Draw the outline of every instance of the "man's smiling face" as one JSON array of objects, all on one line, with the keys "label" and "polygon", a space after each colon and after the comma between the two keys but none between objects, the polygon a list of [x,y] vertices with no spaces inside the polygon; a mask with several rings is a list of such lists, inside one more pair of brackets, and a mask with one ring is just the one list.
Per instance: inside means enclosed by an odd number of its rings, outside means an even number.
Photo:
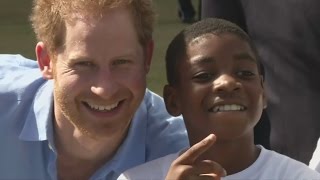
[{"label": "man's smiling face", "polygon": [[88,18],[80,18],[71,24],[66,23],[66,36],[64,49],[58,53],[56,61],[54,65],[55,99],[55,107],[56,117],[58,121],[68,120],[81,131],[96,136],[109,136],[118,131],[123,131],[127,129],[134,114],[143,99],[146,87],[146,76],[148,69],[149,61],[145,59],[144,50],[138,39],[138,34],[132,21],[131,12],[127,9],[118,9],[110,10],[100,19],[96,20]]}]

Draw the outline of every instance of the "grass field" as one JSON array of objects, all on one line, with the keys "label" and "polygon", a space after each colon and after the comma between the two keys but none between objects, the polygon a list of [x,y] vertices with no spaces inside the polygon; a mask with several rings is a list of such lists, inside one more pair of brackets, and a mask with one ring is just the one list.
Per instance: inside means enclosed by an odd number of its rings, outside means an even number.
[{"label": "grass field", "polygon": [[[0,0],[0,53],[21,54],[26,57],[34,59],[35,58],[34,49],[36,41],[28,19],[31,10],[32,0]],[[162,95],[162,88],[166,81],[165,77],[164,58],[165,52],[168,44],[175,34],[181,30],[186,25],[181,23],[177,17],[177,10],[178,6],[176,0],[154,0],[154,3],[158,17],[156,24],[154,35],[155,43],[155,50],[151,69],[148,78],[148,87],[152,90],[161,95]],[[198,0],[193,0],[194,7],[198,6]]]}]

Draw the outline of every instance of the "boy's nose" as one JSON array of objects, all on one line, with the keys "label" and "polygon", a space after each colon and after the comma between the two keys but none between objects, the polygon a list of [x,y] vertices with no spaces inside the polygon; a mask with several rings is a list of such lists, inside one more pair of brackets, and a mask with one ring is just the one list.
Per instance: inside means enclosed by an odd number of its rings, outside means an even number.
[{"label": "boy's nose", "polygon": [[225,74],[224,74],[220,76],[213,82],[213,88],[215,92],[231,92],[239,90],[241,88],[241,84],[236,78],[231,75]]},{"label": "boy's nose", "polygon": [[106,71],[102,72],[103,71],[99,72],[94,83],[91,87],[91,92],[92,92],[98,96],[99,96],[106,99],[110,98],[115,94],[117,93],[119,85],[118,84],[110,71]]}]

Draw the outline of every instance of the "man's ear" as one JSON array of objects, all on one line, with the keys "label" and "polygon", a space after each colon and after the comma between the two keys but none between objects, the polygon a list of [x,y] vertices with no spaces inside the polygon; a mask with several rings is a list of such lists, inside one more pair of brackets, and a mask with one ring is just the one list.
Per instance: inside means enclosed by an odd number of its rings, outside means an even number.
[{"label": "man's ear", "polygon": [[152,40],[150,40],[147,44],[145,48],[145,65],[146,73],[148,73],[150,69],[152,57],[153,55],[154,45],[154,41]]},{"label": "man's ear", "polygon": [[42,73],[43,78],[46,79],[53,79],[53,64],[51,59],[50,58],[49,53],[44,43],[42,42],[38,42],[35,49],[38,65]]},{"label": "man's ear", "polygon": [[175,88],[169,85],[165,85],[165,86],[163,90],[163,94],[166,107],[166,108],[170,115],[174,116],[178,116],[181,115],[180,103],[177,96],[177,92]]}]

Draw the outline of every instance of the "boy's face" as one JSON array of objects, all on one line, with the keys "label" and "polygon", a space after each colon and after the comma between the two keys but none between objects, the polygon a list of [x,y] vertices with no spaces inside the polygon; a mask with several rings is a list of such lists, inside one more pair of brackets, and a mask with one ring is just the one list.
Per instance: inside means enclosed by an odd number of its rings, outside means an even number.
[{"label": "boy's face", "polygon": [[259,73],[255,55],[247,42],[232,34],[226,33],[218,36],[210,34],[204,35],[191,41],[187,47],[187,58],[179,62],[178,73],[179,83],[173,87],[165,88],[165,94],[169,94],[169,96],[165,95],[167,107],[170,112],[176,115],[182,113],[188,130],[191,145],[201,140],[210,133],[214,133],[217,137],[218,141],[228,141],[240,138],[252,138],[253,134],[253,128],[260,118],[263,109],[266,103],[263,86],[262,79]]}]

